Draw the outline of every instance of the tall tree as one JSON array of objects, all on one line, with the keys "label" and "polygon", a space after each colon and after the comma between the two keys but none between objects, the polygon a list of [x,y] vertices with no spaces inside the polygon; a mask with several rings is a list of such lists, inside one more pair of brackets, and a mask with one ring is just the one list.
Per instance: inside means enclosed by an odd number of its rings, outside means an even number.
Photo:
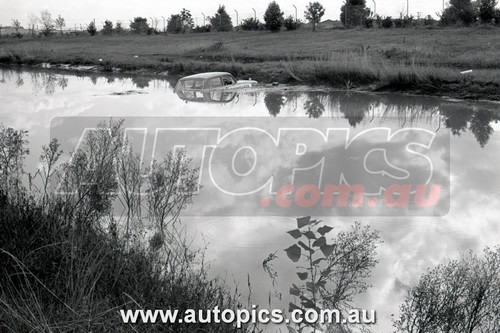
[{"label": "tall tree", "polygon": [[500,246],[493,250],[485,248],[483,259],[471,252],[457,260],[442,264],[424,274],[416,286],[409,291],[403,304],[400,308],[400,315],[398,320],[393,323],[399,332],[477,332],[492,333],[500,331],[500,324],[498,317],[500,310],[500,253]]},{"label": "tall tree", "polygon": [[192,30],[194,26],[193,20],[190,11],[183,8],[179,14],[172,14],[168,21],[167,32],[172,33],[176,33],[187,32]]},{"label": "tall tree", "polygon": [[21,24],[19,20],[17,19],[13,19],[12,21],[12,25],[14,28],[16,32],[17,33],[18,33],[20,28],[21,28]]},{"label": "tall tree", "polygon": [[189,10],[183,8],[180,14],[181,21],[182,25],[182,32],[185,32],[190,31],[194,28],[194,24],[192,16]]},{"label": "tall tree", "polygon": [[230,17],[227,13],[224,5],[219,5],[219,7],[217,11],[214,16],[209,18],[211,24],[213,28],[217,31],[231,31],[233,27],[232,22]]},{"label": "tall tree", "polygon": [[52,18],[52,14],[47,10],[43,10],[40,14],[40,18],[39,18],[42,25],[42,31],[45,36],[48,36],[54,27],[54,22]]},{"label": "tall tree", "polygon": [[264,18],[266,29],[271,31],[273,32],[277,32],[281,30],[281,26],[284,20],[284,15],[276,1],[272,1],[268,6],[264,15]]},{"label": "tall tree", "polygon": [[167,32],[170,33],[180,33],[182,30],[182,20],[179,14],[172,14],[168,20],[167,27]]},{"label": "tall tree", "polygon": [[56,20],[55,18],[55,24],[60,30],[61,35],[63,35],[63,31],[62,29],[66,26],[65,21],[65,19],[59,15],[58,16]]},{"label": "tall tree", "polygon": [[354,26],[358,26],[363,25],[366,20],[370,14],[370,9],[366,5],[366,0],[346,0],[344,4],[341,7],[341,11],[340,18],[343,23],[345,27]]},{"label": "tall tree", "polygon": [[22,28],[20,21],[17,19],[13,19],[12,22],[12,26],[14,27],[15,31],[16,37],[21,38],[22,36],[22,34],[18,30]]},{"label": "tall tree", "polygon": [[316,26],[320,23],[321,19],[325,12],[325,8],[318,2],[309,2],[308,6],[306,8],[305,14],[305,18],[311,22],[312,24],[312,30],[314,31],[316,30]]}]

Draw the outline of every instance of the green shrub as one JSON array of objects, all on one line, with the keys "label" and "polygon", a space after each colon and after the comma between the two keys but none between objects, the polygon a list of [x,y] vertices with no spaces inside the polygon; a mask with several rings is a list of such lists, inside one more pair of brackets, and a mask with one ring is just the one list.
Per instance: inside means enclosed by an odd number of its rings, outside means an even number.
[{"label": "green shrub", "polygon": [[245,20],[244,18],[240,26],[242,30],[249,31],[253,31],[260,30],[260,26],[263,24],[257,19],[255,19],[252,17],[246,19]]},{"label": "green shrub", "polygon": [[193,32],[198,33],[210,32],[212,27],[208,24],[207,24],[203,26],[196,26],[193,30]]},{"label": "green shrub", "polygon": [[121,22],[117,22],[115,28],[115,33],[118,34],[123,34],[124,32],[124,28],[123,30],[122,24]]},{"label": "green shrub", "polygon": [[433,26],[435,24],[435,20],[431,17],[433,16],[428,15],[424,20],[424,25],[427,26]]},{"label": "green shrub", "polygon": [[301,21],[299,20],[296,21],[294,17],[291,15],[284,19],[284,25],[287,31],[295,30],[299,28],[301,24]]},{"label": "green shrub", "polygon": [[101,31],[103,35],[111,35],[113,31],[113,23],[111,21],[107,20],[104,23],[103,29]]},{"label": "green shrub", "polygon": [[137,17],[135,17],[133,22],[130,23],[130,28],[132,32],[139,34],[147,33],[149,29],[149,26],[147,22],[147,18]]},{"label": "green shrub", "polygon": [[367,18],[365,21],[365,27],[368,28],[372,28],[374,24],[374,19],[372,18]]},{"label": "green shrub", "polygon": [[385,17],[382,21],[382,27],[385,28],[391,28],[393,25],[393,21],[391,16],[389,16]]}]

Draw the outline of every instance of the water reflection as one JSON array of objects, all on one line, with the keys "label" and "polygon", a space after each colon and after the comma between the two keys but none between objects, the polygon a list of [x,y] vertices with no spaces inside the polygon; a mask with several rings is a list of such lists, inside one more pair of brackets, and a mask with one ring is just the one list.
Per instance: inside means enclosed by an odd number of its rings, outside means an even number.
[{"label": "water reflection", "polygon": [[179,98],[187,102],[216,103],[228,103],[232,101],[237,95],[237,93],[233,91],[209,91],[197,90],[199,91],[193,90],[177,90],[176,92]]},{"label": "water reflection", "polygon": [[[62,91],[69,86],[69,77],[80,80],[88,80],[94,85],[103,82],[112,85],[117,82],[123,82],[130,79],[136,88],[141,89],[149,87],[151,82],[156,80],[151,77],[143,75],[126,76],[119,73],[98,73],[74,71],[70,71],[59,69],[1,69],[0,83],[15,82],[16,87],[21,88],[25,83],[25,75],[29,75],[35,94],[40,93],[51,95],[59,89]],[[175,81],[175,79],[168,79],[169,82]]]},{"label": "water reflection", "polygon": [[491,134],[493,133],[493,129],[491,125],[490,125],[493,120],[497,123],[499,118],[498,115],[494,114],[491,110],[479,109],[474,113],[470,122],[469,128],[476,138],[481,147],[485,146],[489,139]]},{"label": "water reflection", "polygon": [[304,108],[306,112],[306,116],[307,115],[311,118],[320,118],[325,110],[325,107],[320,98],[320,96],[317,96],[313,95],[308,98],[304,104]]},{"label": "water reflection", "polygon": [[[33,90],[35,94],[42,92],[47,95],[51,95],[55,92],[57,87],[61,88],[61,90],[65,90],[68,85],[68,80],[65,75],[60,75],[53,73],[32,72],[30,73]],[[16,81],[16,86],[21,88],[24,84],[24,79],[19,75]]]},{"label": "water reflection", "polygon": [[[375,94],[352,92],[334,92],[301,90],[297,91],[285,88],[270,88],[252,92],[244,91],[178,92],[177,97],[186,102],[231,104],[246,103],[254,106],[261,101],[270,116],[275,117],[284,113],[288,115],[293,114],[306,116],[310,118],[330,117],[344,119],[354,128],[364,122],[369,123],[376,118],[385,119],[386,122],[397,122],[402,128],[416,123],[420,124],[427,123],[436,130],[443,128],[449,129],[453,135],[458,136],[468,131],[472,133],[481,147],[486,145],[494,130],[491,124],[500,120],[499,104],[485,104],[469,102],[453,102],[438,98],[399,95],[395,94]],[[127,77],[119,73],[87,73],[75,72],[70,74],[66,71],[58,70],[16,70],[5,69],[1,71],[0,83],[12,82],[15,87],[25,90],[27,77],[35,94],[41,93],[49,95],[64,91],[69,85],[79,81],[90,81],[92,85],[105,84],[116,87],[131,82],[133,87],[140,90],[156,90],[160,87],[165,87],[172,92],[177,78],[173,77],[159,79],[144,75]]]},{"label": "water reflection", "polygon": [[24,79],[19,75],[17,79],[16,80],[16,87],[18,87],[18,88],[24,85]]},{"label": "water reflection", "polygon": [[136,77],[132,77],[132,81],[135,85],[137,88],[142,89],[149,87],[149,83],[151,80],[150,78],[139,76],[134,76]]},{"label": "water reflection", "polygon": [[[65,71],[29,70],[0,70],[0,121],[9,126],[30,130],[30,153],[25,163],[30,166],[37,166],[40,146],[48,142],[50,125],[65,117],[96,117],[176,116],[197,117],[269,116],[269,123],[282,122],[280,118],[297,116],[308,122],[317,121],[355,127],[355,132],[371,126],[398,128],[415,126],[430,129],[440,135],[452,133],[451,209],[449,215],[438,218],[391,218],[363,217],[362,222],[371,224],[383,233],[385,243],[380,250],[380,263],[371,280],[374,286],[362,301],[366,308],[377,308],[382,327],[374,331],[390,331],[390,314],[397,310],[403,285],[409,285],[428,267],[471,248],[478,250],[484,246],[497,244],[499,204],[498,187],[498,133],[493,132],[500,127],[494,125],[499,119],[498,104],[471,102],[456,102],[430,97],[415,97],[392,94],[371,94],[352,92],[333,92],[290,89],[280,87],[251,92],[236,93],[225,103],[208,103],[218,97],[210,95],[197,103],[181,99],[172,90],[177,79],[154,79],[146,76],[126,77],[117,73],[69,74]],[[262,261],[271,252],[289,246],[289,236],[285,232],[293,228],[294,220],[250,217],[236,221],[217,218],[208,221],[204,218],[189,220],[191,228],[205,234],[211,243],[209,257],[214,260],[215,273],[231,272],[237,281],[247,281],[249,270],[256,290],[272,290],[265,272],[261,270]],[[339,230],[353,222],[353,217],[337,217],[324,220]],[[280,286],[287,286],[294,272],[280,274]],[[253,297],[267,299],[267,294],[258,296]],[[287,271],[283,265],[279,272]],[[257,303],[266,304],[258,298]]]},{"label": "water reflection", "polygon": [[365,115],[369,113],[373,108],[380,105],[380,101],[375,98],[374,95],[360,95],[353,98],[352,94],[347,93],[340,96],[338,100],[339,107],[340,111],[349,122],[350,126],[355,127],[364,119]]},{"label": "water reflection", "polygon": [[[492,123],[497,123],[500,119],[500,111],[497,106],[488,108],[464,102],[460,103],[456,102],[452,103],[441,99],[428,99],[419,97],[379,95],[359,93],[339,92],[335,93],[313,92],[304,93],[305,99],[303,106],[306,115],[312,118],[318,118],[325,115],[325,110],[331,118],[340,115],[347,120],[350,126],[354,128],[367,118],[371,121],[376,117],[387,119],[392,118],[398,120],[401,127],[419,124],[437,122],[435,130],[439,130],[442,126],[451,130],[452,134],[457,136],[468,130],[473,134],[481,147],[486,145],[493,131]],[[285,96],[275,92],[265,94],[264,101],[270,115],[275,117],[279,112],[281,108],[286,107],[289,101]],[[294,95],[298,98],[303,96]]]},{"label": "water reflection", "polygon": [[269,114],[275,117],[280,113],[282,107],[285,105],[286,101],[284,96],[280,93],[266,93],[264,99],[264,103],[269,112]]}]

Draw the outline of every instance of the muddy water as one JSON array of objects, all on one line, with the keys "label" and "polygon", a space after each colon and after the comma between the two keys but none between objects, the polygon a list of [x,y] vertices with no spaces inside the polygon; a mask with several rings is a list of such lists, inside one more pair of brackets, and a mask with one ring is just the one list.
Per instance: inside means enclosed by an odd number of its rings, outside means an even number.
[{"label": "muddy water", "polygon": [[[350,214],[326,214],[315,216],[339,230],[347,230],[354,221],[360,221],[380,231],[383,242],[378,249],[378,263],[369,280],[372,286],[366,293],[356,298],[357,305],[363,308],[377,310],[377,332],[391,332],[391,315],[397,313],[408,286],[412,285],[428,267],[448,259],[456,258],[460,253],[469,249],[479,252],[486,246],[494,246],[500,238],[499,216],[500,206],[498,165],[500,165],[499,104],[452,101],[430,97],[414,97],[391,94],[380,95],[351,92],[334,92],[323,89],[294,89],[282,87],[233,93],[178,95],[172,90],[172,82],[141,77],[127,78],[118,76],[78,75],[46,71],[19,71],[2,69],[0,73],[0,120],[4,125],[29,131],[30,154],[26,161],[29,170],[36,170],[41,146],[49,141],[51,130],[66,119],[88,121],[106,117],[161,121],[166,117],[186,117],[186,127],[190,118],[234,117],[235,121],[252,117],[264,117],[268,123],[278,126],[287,119],[296,118],[306,126],[313,122],[329,122],[337,127],[348,128],[354,133],[381,127],[400,129],[417,127],[436,134],[436,138],[449,138],[449,205],[443,214],[401,214],[394,216],[374,213]],[[245,293],[249,275],[252,289],[252,302],[268,307],[269,298],[272,306],[282,306],[288,299],[288,289],[292,281],[296,282],[295,267],[282,251],[293,243],[293,239],[285,232],[296,227],[294,214],[238,214],[238,211],[224,210],[218,215],[191,214],[181,219],[197,237],[196,245],[208,244],[207,256],[211,261],[212,274],[225,276],[228,282],[236,281]],[[262,267],[263,260],[276,251],[279,258],[273,263],[278,275],[275,286]],[[210,203],[208,199],[200,200],[199,205],[215,207],[218,203]],[[283,293],[283,302],[268,296],[277,292]],[[268,327],[267,331],[274,332],[276,328]],[[192,212],[197,209],[195,200]]]}]

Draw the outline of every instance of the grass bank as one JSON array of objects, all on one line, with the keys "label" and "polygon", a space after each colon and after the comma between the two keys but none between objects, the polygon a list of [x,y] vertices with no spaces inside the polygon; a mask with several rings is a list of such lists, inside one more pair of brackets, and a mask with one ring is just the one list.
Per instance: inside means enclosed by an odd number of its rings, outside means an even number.
[{"label": "grass bank", "polygon": [[[228,71],[240,78],[253,78],[265,83],[277,81],[281,83],[326,84],[336,88],[395,91],[449,96],[470,99],[499,99],[500,83],[500,28],[481,26],[472,28],[359,29],[311,31],[303,30],[276,33],[262,32],[242,32],[141,36],[135,35],[113,36],[56,36],[48,38],[17,40],[12,39],[0,41],[0,62],[10,64],[39,64],[45,62],[53,64],[98,65],[98,70],[109,71],[117,68],[123,71],[137,71],[185,75],[205,71]],[[472,69],[472,73],[463,75],[459,72]]]},{"label": "grass bank", "polygon": [[[165,274],[161,260],[155,253],[139,246],[126,246],[124,242],[106,231],[93,228],[77,230],[63,227],[57,212],[46,212],[28,200],[14,204],[8,201],[5,195],[0,194],[0,257],[2,264],[0,275],[0,332],[190,332],[207,329],[207,325],[123,324],[118,310],[157,309],[178,309],[181,313],[188,309],[236,308],[236,303],[227,287],[219,280],[208,279],[205,270],[177,266],[178,270]],[[215,332],[233,332],[231,325],[213,324],[208,330]]]}]

